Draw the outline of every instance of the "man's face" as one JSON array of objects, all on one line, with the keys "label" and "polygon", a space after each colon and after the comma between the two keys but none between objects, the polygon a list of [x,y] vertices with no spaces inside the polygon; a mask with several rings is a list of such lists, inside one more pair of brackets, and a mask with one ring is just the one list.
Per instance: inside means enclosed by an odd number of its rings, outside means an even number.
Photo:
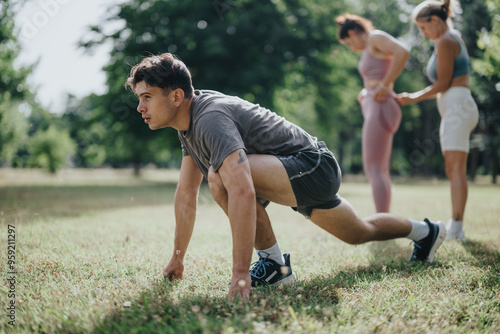
[{"label": "man's face", "polygon": [[136,110],[141,113],[145,123],[149,125],[150,129],[154,130],[167,127],[172,126],[176,117],[178,112],[178,107],[174,104],[173,97],[173,93],[176,91],[169,91],[167,95],[162,88],[149,86],[143,81],[140,81],[135,88],[135,93],[139,99],[139,104]]}]

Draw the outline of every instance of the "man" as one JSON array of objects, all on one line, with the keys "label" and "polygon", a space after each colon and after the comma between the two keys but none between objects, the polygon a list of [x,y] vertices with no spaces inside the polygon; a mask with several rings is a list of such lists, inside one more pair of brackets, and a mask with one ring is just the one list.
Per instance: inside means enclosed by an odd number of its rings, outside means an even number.
[{"label": "man", "polygon": [[[337,194],[341,179],[341,172],[333,155],[326,146],[300,128],[267,109],[238,98],[211,91],[194,90],[186,65],[170,53],[145,58],[132,69],[126,84],[139,98],[138,110],[151,130],[169,127],[177,129],[183,151],[179,181],[175,197],[175,213],[176,223],[173,255],[163,272],[165,278],[182,279],[184,267],[183,261],[192,233],[195,220],[198,191],[203,177],[207,179],[213,197],[229,217],[233,242],[233,268],[228,297],[231,302],[236,296],[248,300],[251,286],[270,284],[288,284],[296,279],[291,267],[289,254],[281,254],[265,208],[269,201],[291,207],[331,234],[350,244],[359,244],[371,241],[406,237],[416,241],[411,261],[432,261],[446,234],[444,224],[409,220],[389,214],[376,214],[362,219],[358,217],[351,205]],[[252,248],[256,249],[259,259],[249,273],[252,255]]]}]

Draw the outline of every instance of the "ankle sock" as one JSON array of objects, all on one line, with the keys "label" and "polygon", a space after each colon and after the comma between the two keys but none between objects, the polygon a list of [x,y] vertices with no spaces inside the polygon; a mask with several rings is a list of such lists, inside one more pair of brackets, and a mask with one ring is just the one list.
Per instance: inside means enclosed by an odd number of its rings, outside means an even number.
[{"label": "ankle sock", "polygon": [[407,237],[408,238],[414,241],[419,241],[428,236],[429,232],[430,232],[429,227],[426,222],[413,220],[409,219],[412,225],[412,229],[410,233]]},{"label": "ankle sock", "polygon": [[458,233],[463,230],[463,221],[457,221],[450,218],[447,225],[447,230],[450,231],[455,234]]},{"label": "ankle sock", "polygon": [[273,245],[273,246],[267,249],[260,250],[256,250],[257,257],[258,255],[259,257],[259,251],[261,251],[265,252],[269,254],[268,258],[273,260],[279,264],[282,265],[286,264],[285,263],[284,258],[277,242]]}]

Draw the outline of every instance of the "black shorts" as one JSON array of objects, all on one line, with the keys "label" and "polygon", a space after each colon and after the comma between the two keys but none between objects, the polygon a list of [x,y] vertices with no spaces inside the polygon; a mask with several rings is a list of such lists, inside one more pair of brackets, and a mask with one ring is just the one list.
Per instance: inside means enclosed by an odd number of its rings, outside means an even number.
[{"label": "black shorts", "polygon": [[297,207],[292,208],[302,214],[307,218],[310,218],[313,208],[328,209],[338,206],[341,202],[341,198],[337,193],[341,183],[341,170],[332,152],[327,149],[325,142],[318,142],[318,151],[304,151],[288,156],[277,156],[283,164],[286,170],[292,186],[297,202]]}]

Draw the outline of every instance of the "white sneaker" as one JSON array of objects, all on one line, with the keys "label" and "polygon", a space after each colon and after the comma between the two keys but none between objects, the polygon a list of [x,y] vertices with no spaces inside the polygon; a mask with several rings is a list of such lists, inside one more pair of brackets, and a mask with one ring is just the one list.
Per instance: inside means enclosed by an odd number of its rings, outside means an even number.
[{"label": "white sneaker", "polygon": [[447,232],[446,236],[445,241],[457,240],[462,243],[465,242],[465,238],[463,229],[455,228],[452,227],[452,221],[450,220],[447,225],[446,228]]},{"label": "white sneaker", "polygon": [[424,221],[429,227],[429,234],[424,238],[419,241],[414,241],[414,250],[412,255],[409,262],[414,262],[418,261],[431,263],[433,261],[435,253],[444,240],[446,231],[444,224],[439,221],[434,223],[425,218]]}]

